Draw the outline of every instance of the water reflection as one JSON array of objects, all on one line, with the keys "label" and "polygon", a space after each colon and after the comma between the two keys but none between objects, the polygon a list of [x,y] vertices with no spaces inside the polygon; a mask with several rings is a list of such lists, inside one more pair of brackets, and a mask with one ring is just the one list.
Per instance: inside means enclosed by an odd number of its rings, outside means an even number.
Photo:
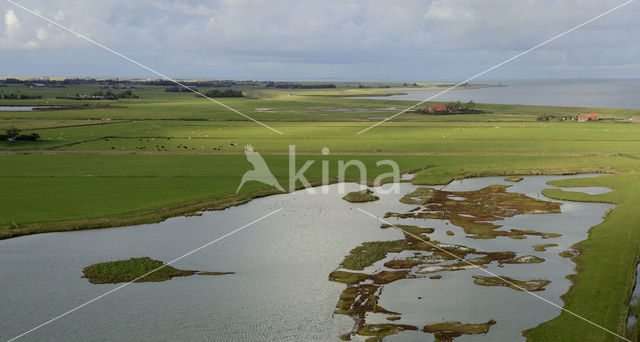
[{"label": "water reflection", "polygon": [[[168,261],[281,207],[285,210],[176,263],[176,268],[235,271],[235,275],[220,277],[194,276],[157,283],[133,284],[27,336],[23,340],[57,340],[80,341],[102,338],[113,340],[197,340],[208,339],[248,341],[278,340],[282,341],[333,340],[353,327],[353,321],[347,315],[333,315],[336,302],[345,285],[328,281],[327,277],[351,250],[365,241],[382,241],[403,238],[397,230],[380,229],[378,222],[355,209],[360,208],[382,217],[387,211],[403,211],[410,207],[399,202],[400,196],[417,188],[409,183],[401,183],[402,194],[385,194],[377,202],[352,204],[342,200],[337,185],[331,185],[327,194],[302,191],[258,199],[244,205],[193,217],[178,217],[160,223],[118,228],[36,235],[0,241],[0,312],[5,319],[0,320],[0,338],[8,339],[117,286],[109,284],[93,285],[81,277],[83,267],[98,262],[143,256]],[[441,279],[406,279],[386,285],[379,304],[389,310],[402,312],[402,323],[422,326],[427,323],[448,320],[467,322],[484,322],[491,318],[497,321],[486,336],[464,336],[456,340],[520,340],[522,331],[557,316],[558,310],[525,293],[505,288],[474,285],[472,275],[484,275],[475,270],[448,273]],[[556,254],[585,238],[588,228],[600,222],[602,213],[613,206],[607,204],[563,202],[562,214],[515,216],[502,221],[504,228],[533,229],[563,235],[551,241],[533,237],[521,240],[504,239],[474,240],[465,238],[460,229],[442,220],[420,220],[421,224],[435,228],[432,239],[448,243],[463,243],[484,251],[508,249],[519,254],[539,255],[546,259],[544,264],[489,266],[490,271],[521,279],[536,274],[553,281],[541,295],[557,303],[570,284],[564,277],[574,271],[574,263]],[[509,189],[538,198],[547,181],[566,177],[527,177]],[[486,185],[501,184],[501,178],[488,177],[451,183],[446,190],[476,189]],[[425,333],[405,332],[389,340],[425,340]],[[559,245],[544,252],[533,251],[532,244],[553,242]],[[396,223],[415,224],[416,219],[397,219]],[[361,185],[346,184],[346,191],[359,190]],[[384,319],[373,314],[366,318],[373,322]],[[446,235],[448,229],[456,235]]]}]

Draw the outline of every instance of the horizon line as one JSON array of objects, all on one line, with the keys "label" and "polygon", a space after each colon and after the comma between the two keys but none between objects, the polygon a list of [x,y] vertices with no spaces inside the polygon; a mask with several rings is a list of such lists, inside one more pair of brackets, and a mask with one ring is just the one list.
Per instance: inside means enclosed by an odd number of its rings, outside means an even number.
[{"label": "horizon line", "polygon": [[[236,78],[220,77],[221,78],[198,77],[187,77],[174,77],[174,79],[184,81],[226,81],[283,82],[288,82],[292,81],[301,82],[324,82],[333,81],[339,83],[361,82],[374,83],[453,83],[457,80],[395,80],[371,79],[339,78],[334,77],[314,78],[299,77],[285,78],[244,78],[240,77]],[[86,76],[52,75],[0,75],[0,80],[10,78],[15,78],[21,80],[27,80],[34,79],[41,80],[46,79],[55,80],[74,79],[87,80],[91,79],[100,80],[120,80],[124,81],[129,80],[141,81],[158,80],[164,80],[163,78],[155,77],[119,76]],[[477,82],[496,82],[519,81],[585,81],[589,80],[593,81],[604,80],[640,80],[640,76],[635,76],[631,75],[626,77],[586,77],[582,78],[576,77],[556,77],[552,78],[536,77],[531,77],[495,79],[478,79]],[[473,85],[479,83],[469,83]]]}]

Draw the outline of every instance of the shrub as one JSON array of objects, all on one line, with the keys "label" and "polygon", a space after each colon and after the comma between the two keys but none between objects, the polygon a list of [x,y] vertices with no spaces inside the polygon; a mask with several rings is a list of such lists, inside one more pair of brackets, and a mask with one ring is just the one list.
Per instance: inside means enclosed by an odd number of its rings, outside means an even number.
[{"label": "shrub", "polygon": [[16,128],[10,128],[6,130],[6,134],[0,134],[0,140],[7,140],[12,139],[18,141],[20,140],[25,141],[35,141],[39,139],[40,137],[38,133],[24,134],[20,134],[20,130]]},{"label": "shrub", "polygon": [[[243,92],[239,90],[227,89],[225,90],[213,89],[207,91],[203,93],[206,97],[215,98],[219,98],[244,97],[244,93]],[[196,97],[202,97],[200,94],[196,94]]]}]

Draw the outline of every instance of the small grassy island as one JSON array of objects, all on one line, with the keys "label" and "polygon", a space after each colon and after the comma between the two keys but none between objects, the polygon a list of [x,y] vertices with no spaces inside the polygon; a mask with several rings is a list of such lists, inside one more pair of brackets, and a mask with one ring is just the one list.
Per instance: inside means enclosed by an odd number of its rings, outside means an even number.
[{"label": "small grassy island", "polygon": [[[200,272],[193,270],[181,270],[165,264],[161,261],[152,259],[148,257],[142,257],[140,258],[133,258],[126,260],[122,260],[98,263],[83,268],[83,278],[87,278],[91,283],[96,284],[116,283],[133,281],[138,282],[156,282],[165,281],[175,277],[191,276],[195,274],[206,275],[215,275],[232,274],[235,272]],[[139,279],[136,279],[150,272],[151,273]]]},{"label": "small grassy island", "polygon": [[487,321],[489,322],[477,324],[468,324],[457,322],[444,322],[427,325],[423,328],[423,332],[432,333],[435,335],[437,341],[452,341],[455,337],[459,337],[463,334],[484,334],[488,332],[490,327],[497,322],[493,320]]},{"label": "small grassy island", "polygon": [[512,177],[508,177],[504,179],[505,181],[514,182],[519,182],[524,179],[522,178],[524,177],[516,176],[510,176]]},{"label": "small grassy island", "polygon": [[544,287],[552,282],[548,280],[540,279],[525,281],[518,280],[504,276],[500,277],[473,276],[475,285],[485,286],[502,286],[510,288],[515,290],[522,291],[524,290],[529,291],[542,291],[546,289]]},{"label": "small grassy island", "polygon": [[535,251],[546,251],[547,248],[554,247],[558,246],[558,244],[553,243],[549,243],[547,244],[535,244],[531,247],[533,247]]},{"label": "small grassy island", "polygon": [[356,203],[376,201],[380,199],[378,196],[374,195],[373,191],[369,189],[363,189],[365,190],[351,192],[344,196],[343,199],[347,201],[352,203]]}]

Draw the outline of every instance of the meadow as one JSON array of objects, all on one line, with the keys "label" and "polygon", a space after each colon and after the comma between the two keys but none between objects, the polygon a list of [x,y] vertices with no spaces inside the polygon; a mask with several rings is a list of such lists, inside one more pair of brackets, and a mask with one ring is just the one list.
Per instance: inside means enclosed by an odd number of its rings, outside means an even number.
[{"label": "meadow", "polygon": [[[12,127],[41,136],[39,141],[0,142],[0,239],[45,232],[116,226],[155,221],[200,210],[219,209],[278,192],[258,182],[249,182],[236,194],[243,173],[251,168],[243,153],[246,144],[263,154],[274,175],[286,189],[288,184],[288,147],[296,145],[298,168],[310,159],[316,161],[304,175],[316,185],[322,176],[321,160],[328,160],[332,182],[336,181],[338,160],[360,159],[367,167],[369,181],[390,169],[376,166],[377,160],[394,159],[404,171],[419,170],[412,182],[419,184],[445,184],[453,179],[493,175],[560,174],[603,172],[609,176],[567,181],[573,185],[611,187],[614,191],[608,194],[589,197],[569,193],[551,192],[549,197],[613,202],[619,205],[604,223],[591,229],[589,239],[579,244],[582,254],[575,259],[579,273],[572,278],[575,284],[565,298],[567,307],[615,332],[624,333],[627,304],[633,284],[640,240],[640,218],[633,209],[640,196],[636,188],[640,181],[640,126],[629,119],[639,110],[476,104],[486,114],[444,115],[422,115],[409,112],[359,135],[358,131],[413,104],[401,101],[360,99],[340,96],[373,95],[404,91],[400,88],[372,89],[273,90],[260,87],[244,87],[247,97],[218,100],[284,133],[279,135],[209,101],[186,93],[166,93],[163,87],[147,87],[132,89],[141,98],[112,101],[55,99],[70,94],[91,94],[98,86],[34,89],[12,84],[0,92],[42,95],[42,100],[0,100],[0,106],[31,105],[57,105],[62,109],[27,112],[0,112],[0,132]],[[617,339],[566,313],[527,332],[529,339],[537,341],[613,341]],[[606,120],[583,123],[572,121],[535,121],[539,115],[568,116],[595,111],[605,115]],[[356,168],[348,169],[347,180],[357,180]],[[319,153],[326,146],[332,153],[325,157]]]}]

